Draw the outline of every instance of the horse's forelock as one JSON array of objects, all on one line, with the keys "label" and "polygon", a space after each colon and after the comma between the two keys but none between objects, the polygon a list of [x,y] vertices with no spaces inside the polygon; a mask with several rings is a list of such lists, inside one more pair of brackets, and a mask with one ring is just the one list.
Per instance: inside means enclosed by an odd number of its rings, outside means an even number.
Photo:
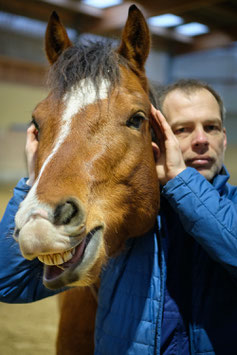
[{"label": "horse's forelock", "polygon": [[65,50],[54,65],[53,64],[50,70],[48,83],[51,89],[60,96],[64,95],[68,91],[73,87],[79,84],[83,79],[90,78],[90,81],[95,85],[95,90],[99,93],[100,84],[102,78],[110,83],[110,87],[112,88],[120,82],[120,74],[119,65],[128,66],[127,61],[116,53],[111,42],[100,41],[95,43],[89,42],[86,44],[79,44]]}]

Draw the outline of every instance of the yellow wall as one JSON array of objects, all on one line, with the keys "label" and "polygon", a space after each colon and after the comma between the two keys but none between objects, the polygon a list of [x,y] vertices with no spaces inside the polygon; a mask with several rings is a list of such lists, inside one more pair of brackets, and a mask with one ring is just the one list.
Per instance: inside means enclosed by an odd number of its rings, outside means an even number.
[{"label": "yellow wall", "polygon": [[31,119],[31,114],[36,104],[40,102],[47,94],[47,90],[45,89],[18,84],[0,82],[0,129],[5,129],[9,127],[14,123],[28,123]]},{"label": "yellow wall", "polygon": [[13,188],[19,177],[26,175],[26,166],[24,156],[25,132],[11,131],[9,128],[14,124],[29,123],[31,119],[31,114],[36,104],[40,102],[47,94],[47,90],[45,89],[19,84],[9,83],[0,81],[0,174],[5,178],[0,180],[3,185],[0,185],[0,219],[1,219],[7,203],[11,196],[13,191]]}]

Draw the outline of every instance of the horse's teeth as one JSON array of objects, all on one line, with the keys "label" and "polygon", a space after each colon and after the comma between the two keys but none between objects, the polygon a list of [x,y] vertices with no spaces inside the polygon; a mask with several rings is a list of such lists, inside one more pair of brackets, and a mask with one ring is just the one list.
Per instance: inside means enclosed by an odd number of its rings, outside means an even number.
[{"label": "horse's teeth", "polygon": [[61,263],[66,262],[71,259],[73,255],[72,252],[73,251],[68,250],[70,251],[66,251],[66,252],[62,254],[63,260],[63,262],[57,264],[63,264]]},{"label": "horse's teeth", "polygon": [[39,255],[38,258],[41,262],[47,265],[58,265],[63,264],[63,263],[68,261],[72,258],[75,253],[75,248],[72,249],[63,253],[51,254],[43,255]]},{"label": "horse's teeth", "polygon": [[52,255],[53,257],[54,264],[58,264],[56,265],[61,264],[65,261],[64,260],[62,254],[56,254]]},{"label": "horse's teeth", "polygon": [[38,258],[42,263],[49,265],[52,263],[49,264],[48,258],[47,255],[39,255]]}]

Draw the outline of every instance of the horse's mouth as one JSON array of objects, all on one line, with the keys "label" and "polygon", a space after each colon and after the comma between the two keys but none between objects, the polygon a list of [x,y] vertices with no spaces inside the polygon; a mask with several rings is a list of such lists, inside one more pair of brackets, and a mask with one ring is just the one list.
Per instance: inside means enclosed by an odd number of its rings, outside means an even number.
[{"label": "horse's mouth", "polygon": [[81,242],[76,247],[61,254],[51,254],[39,256],[39,260],[45,264],[44,269],[43,281],[46,287],[53,289],[64,287],[70,284],[78,282],[85,271],[93,262],[97,257],[98,251],[102,238],[103,230],[103,226],[97,226],[91,230]]}]

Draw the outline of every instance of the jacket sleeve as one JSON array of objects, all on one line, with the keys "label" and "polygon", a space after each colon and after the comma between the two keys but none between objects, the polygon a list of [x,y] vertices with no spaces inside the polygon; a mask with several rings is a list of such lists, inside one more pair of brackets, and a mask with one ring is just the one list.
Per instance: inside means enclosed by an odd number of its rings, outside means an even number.
[{"label": "jacket sleeve", "polygon": [[193,168],[187,168],[180,174],[166,184],[163,188],[162,193],[169,202],[173,208],[178,214],[182,224],[187,233],[194,237],[195,240],[204,248],[211,258],[220,263],[234,276],[237,277],[237,190],[234,186],[227,195],[221,195],[215,187]]},{"label": "jacket sleeve", "polygon": [[43,268],[41,263],[36,259],[32,261],[29,261],[23,258],[20,252],[19,245],[13,238],[13,234],[15,226],[14,219],[20,203],[25,197],[30,187],[25,183],[27,179],[21,179],[14,190],[14,195],[8,204],[0,225],[0,301],[8,303],[26,303],[35,301],[58,293],[49,290],[42,284],[42,274]]}]

